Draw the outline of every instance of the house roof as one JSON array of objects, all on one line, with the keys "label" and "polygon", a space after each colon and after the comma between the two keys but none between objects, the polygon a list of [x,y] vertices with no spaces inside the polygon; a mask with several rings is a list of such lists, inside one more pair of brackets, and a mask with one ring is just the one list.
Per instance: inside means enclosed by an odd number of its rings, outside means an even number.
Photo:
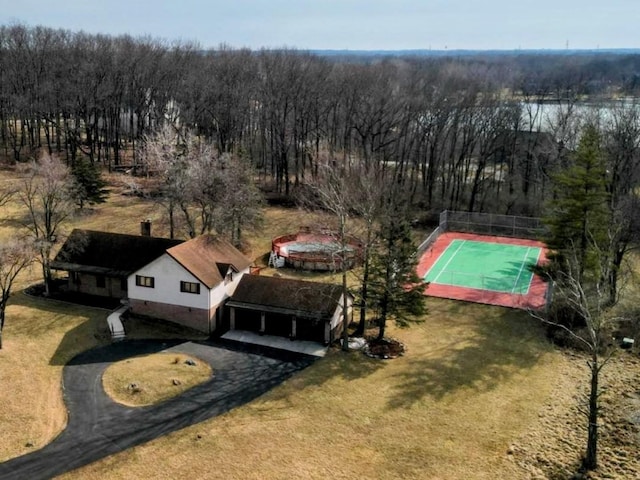
[{"label": "house roof", "polygon": [[52,269],[125,277],[162,255],[168,249],[182,243],[182,240],[170,239],[78,229],[74,229],[63,245],[51,264]]},{"label": "house roof", "polygon": [[231,244],[210,234],[205,234],[168,249],[167,253],[198,279],[202,283],[210,289],[222,282],[231,267],[238,272],[247,268],[251,263],[249,259]]},{"label": "house roof", "polygon": [[289,314],[304,317],[330,318],[335,311],[341,298],[342,289],[340,285],[262,276],[258,275],[243,275],[235,291],[227,305],[235,307]]}]

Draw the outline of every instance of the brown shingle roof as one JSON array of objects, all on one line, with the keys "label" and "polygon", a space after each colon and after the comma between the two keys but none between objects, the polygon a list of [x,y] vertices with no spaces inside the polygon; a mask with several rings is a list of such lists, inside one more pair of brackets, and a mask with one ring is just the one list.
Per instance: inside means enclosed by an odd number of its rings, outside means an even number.
[{"label": "brown shingle roof", "polygon": [[231,244],[212,235],[204,234],[167,250],[167,253],[210,289],[224,280],[223,273],[231,266],[237,271],[241,271],[250,265],[251,261]]},{"label": "brown shingle roof", "polygon": [[302,316],[325,318],[330,317],[336,309],[340,300],[342,289],[339,285],[254,275],[243,275],[228,305],[243,308],[259,309],[264,306],[268,310],[285,312]]},{"label": "brown shingle roof", "polygon": [[59,270],[75,271],[125,277],[162,255],[166,250],[183,242],[179,240],[78,229],[74,229],[63,245],[51,264],[52,268]]}]

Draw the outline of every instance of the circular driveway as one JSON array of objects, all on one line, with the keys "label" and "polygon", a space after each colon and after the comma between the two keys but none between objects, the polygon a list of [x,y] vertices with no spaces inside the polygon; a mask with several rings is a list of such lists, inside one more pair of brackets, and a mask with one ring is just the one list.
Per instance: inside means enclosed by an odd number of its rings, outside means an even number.
[{"label": "circular driveway", "polygon": [[[48,479],[166,434],[206,420],[255,399],[298,371],[313,363],[313,358],[288,352],[256,350],[252,353],[242,346],[231,347],[215,342],[196,342],[131,340],[96,348],[79,354],[63,368],[63,393],[68,412],[68,423],[66,429],[48,445],[39,450],[0,464],[0,479]],[[103,371],[112,363],[130,357],[161,351],[186,353],[210,364],[214,372],[212,379],[158,405],[134,408],[115,403],[104,392],[101,379]]]}]

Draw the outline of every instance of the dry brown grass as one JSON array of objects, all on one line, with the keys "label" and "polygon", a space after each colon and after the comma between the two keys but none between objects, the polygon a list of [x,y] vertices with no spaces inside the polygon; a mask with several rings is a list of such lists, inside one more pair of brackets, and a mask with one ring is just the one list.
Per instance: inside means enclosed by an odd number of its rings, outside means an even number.
[{"label": "dry brown grass", "polygon": [[61,375],[63,366],[75,355],[99,343],[99,330],[105,316],[104,311],[30,298],[20,292],[13,298],[7,310],[7,319],[3,336],[4,344],[0,354],[0,424],[4,433],[0,438],[0,461],[25,453],[31,449],[27,444],[31,444],[37,449],[52,440],[66,425],[66,411],[63,404],[61,390]]},{"label": "dry brown grass", "polygon": [[[545,439],[549,408],[576,408],[572,394],[583,379],[574,372],[573,363],[546,343],[539,325],[523,313],[505,309],[429,299],[430,311],[424,322],[402,331],[390,327],[390,332],[409,347],[406,356],[387,362],[369,359],[358,353],[344,354],[334,349],[328,356],[255,401],[229,413],[121,453],[68,474],[62,478],[247,478],[323,478],[518,479],[533,478],[530,470],[521,464],[519,451],[509,456],[506,451],[513,442],[520,446],[527,435]],[[107,340],[104,311],[29,298],[18,293],[7,311],[4,350],[0,351],[0,460],[28,452],[27,441],[40,448],[64,428],[65,416],[60,389],[62,366],[75,354]],[[106,205],[96,206],[92,214],[74,220],[73,226],[137,234],[140,220],[151,218],[156,235],[167,235],[160,207],[149,201],[119,195],[120,182]],[[312,219],[297,210],[268,208],[262,231],[247,234],[253,259],[268,253],[271,238],[310,224],[328,222]],[[129,327],[137,337],[162,336],[162,332],[143,324]],[[329,281],[333,275],[282,271],[283,276]],[[22,287],[39,279],[36,268],[19,279]],[[15,229],[16,221],[0,223],[0,235]],[[20,213],[16,205],[7,207],[6,213]],[[559,391],[568,392],[557,402],[555,396]],[[556,441],[561,443],[563,429],[558,429]]]},{"label": "dry brown grass", "polygon": [[73,472],[62,478],[170,478],[178,475],[191,478],[368,478],[381,479],[392,478],[475,479],[520,478],[515,464],[509,461],[506,453],[510,442],[537,420],[539,410],[556,381],[555,371],[564,358],[552,350],[541,338],[539,325],[522,313],[503,309],[433,300],[428,321],[405,330],[390,330],[408,346],[407,356],[391,361],[372,360],[359,353],[344,354],[336,350],[306,370],[252,403],[220,417],[180,431]]},{"label": "dry brown grass", "polygon": [[212,369],[207,363],[184,354],[157,353],[132,358],[113,363],[105,371],[101,380],[106,393],[116,402],[127,406],[138,407],[156,404],[180,394],[197,385],[208,381],[212,375]]},{"label": "dry brown grass", "polygon": [[[20,455],[47,444],[64,429],[66,422],[66,410],[62,399],[61,384],[63,366],[77,354],[90,348],[110,342],[106,318],[108,311],[31,297],[20,291],[13,296],[7,309],[7,318],[3,335],[3,348],[0,352],[0,423],[3,433],[0,437],[0,461]],[[176,329],[133,319],[127,321],[128,338],[176,338]],[[20,279],[23,286],[39,279],[36,268]]]},{"label": "dry brown grass", "polygon": [[[26,286],[42,281],[39,265],[35,265],[19,277],[13,289],[14,293],[6,313],[7,317],[3,337],[4,344],[0,354],[0,423],[3,433],[0,437],[0,461],[25,453],[49,443],[66,425],[66,412],[61,395],[61,374],[63,365],[80,352],[109,341],[106,323],[106,311],[28,297],[21,292]],[[112,184],[112,193],[107,204],[96,206],[72,220],[65,231],[69,232],[74,227],[104,230],[123,233],[139,233],[139,221],[149,218],[157,223],[157,233],[163,235],[160,207],[150,201],[121,195],[123,180],[119,179]],[[25,219],[25,209],[15,199],[0,209],[0,238],[18,231]],[[129,327],[129,332],[138,338],[164,336],[165,332],[139,321]],[[0,186],[20,186],[21,176],[12,170],[1,170],[0,175]],[[166,336],[173,336],[169,331]]]}]

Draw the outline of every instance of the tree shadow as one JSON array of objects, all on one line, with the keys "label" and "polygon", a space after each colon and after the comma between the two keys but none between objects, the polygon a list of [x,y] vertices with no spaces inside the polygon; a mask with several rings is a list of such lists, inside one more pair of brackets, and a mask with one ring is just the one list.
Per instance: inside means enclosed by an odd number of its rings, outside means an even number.
[{"label": "tree shadow", "polygon": [[19,231],[25,228],[26,225],[28,225],[28,216],[24,215],[22,218],[18,219],[11,217],[0,218],[0,228],[3,228],[17,230]]},{"label": "tree shadow", "polygon": [[388,407],[392,409],[409,407],[427,397],[439,400],[446,396],[462,389],[471,389],[478,392],[490,391],[496,388],[516,372],[532,368],[545,352],[542,328],[532,326],[534,320],[523,315],[514,315],[513,311],[505,309],[504,313],[494,318],[478,318],[463,336],[451,340],[426,356],[418,357],[410,354],[406,356],[407,367],[399,374],[394,393],[389,401]]},{"label": "tree shadow", "polygon": [[523,276],[528,276],[532,275],[534,266],[528,263],[514,261],[505,263],[502,269],[495,271],[495,277],[485,277],[484,288],[497,291],[505,291],[505,286],[507,287],[511,286],[513,294],[519,294],[526,293],[530,287],[531,279],[527,284],[517,288]]},{"label": "tree shadow", "polygon": [[[331,349],[324,358],[315,358],[305,365],[305,374],[294,377],[296,391],[301,391],[308,387],[315,388],[321,387],[331,380],[341,379],[348,382],[361,380],[379,371],[388,365],[387,361],[367,357],[360,351],[342,352],[336,347]],[[278,390],[271,393],[273,400],[285,400],[291,395],[291,391],[285,390]]]},{"label": "tree shadow", "polygon": [[110,336],[106,320],[109,311],[80,305],[71,304],[51,299],[28,295],[24,290],[11,295],[11,305],[29,309],[27,314],[31,317],[40,317],[31,321],[27,319],[20,324],[20,331],[23,336],[37,338],[48,332],[57,332],[51,334],[58,335],[63,324],[69,321],[67,317],[77,317],[73,320],[77,325],[71,326],[64,332],[61,340],[48,364],[58,366],[65,365],[71,358],[84,350],[110,342]]},{"label": "tree shadow", "polygon": [[[42,335],[42,330],[59,328],[58,323],[66,316],[73,316],[84,319],[66,330],[49,361],[49,365],[62,366],[75,362],[92,362],[115,361],[105,358],[90,356],[82,357],[83,353],[90,350],[100,351],[100,347],[113,345],[108,325],[106,320],[111,310],[103,308],[29,295],[22,291],[11,296],[11,304],[29,308],[31,315],[36,315],[40,312],[51,320],[46,322],[42,319],[21,326],[22,334],[35,337]],[[148,354],[187,341],[207,339],[207,335],[164,322],[153,322],[137,318],[124,320],[127,338],[131,340],[158,340],[158,346],[152,346]],[[116,346],[113,350],[116,357],[121,347]]]},{"label": "tree shadow", "polygon": [[160,352],[175,346],[187,342],[179,339],[150,340],[134,339],[100,345],[80,353],[69,360],[65,365],[85,365],[97,363],[108,363],[115,362],[129,358],[133,356],[147,355]]}]

